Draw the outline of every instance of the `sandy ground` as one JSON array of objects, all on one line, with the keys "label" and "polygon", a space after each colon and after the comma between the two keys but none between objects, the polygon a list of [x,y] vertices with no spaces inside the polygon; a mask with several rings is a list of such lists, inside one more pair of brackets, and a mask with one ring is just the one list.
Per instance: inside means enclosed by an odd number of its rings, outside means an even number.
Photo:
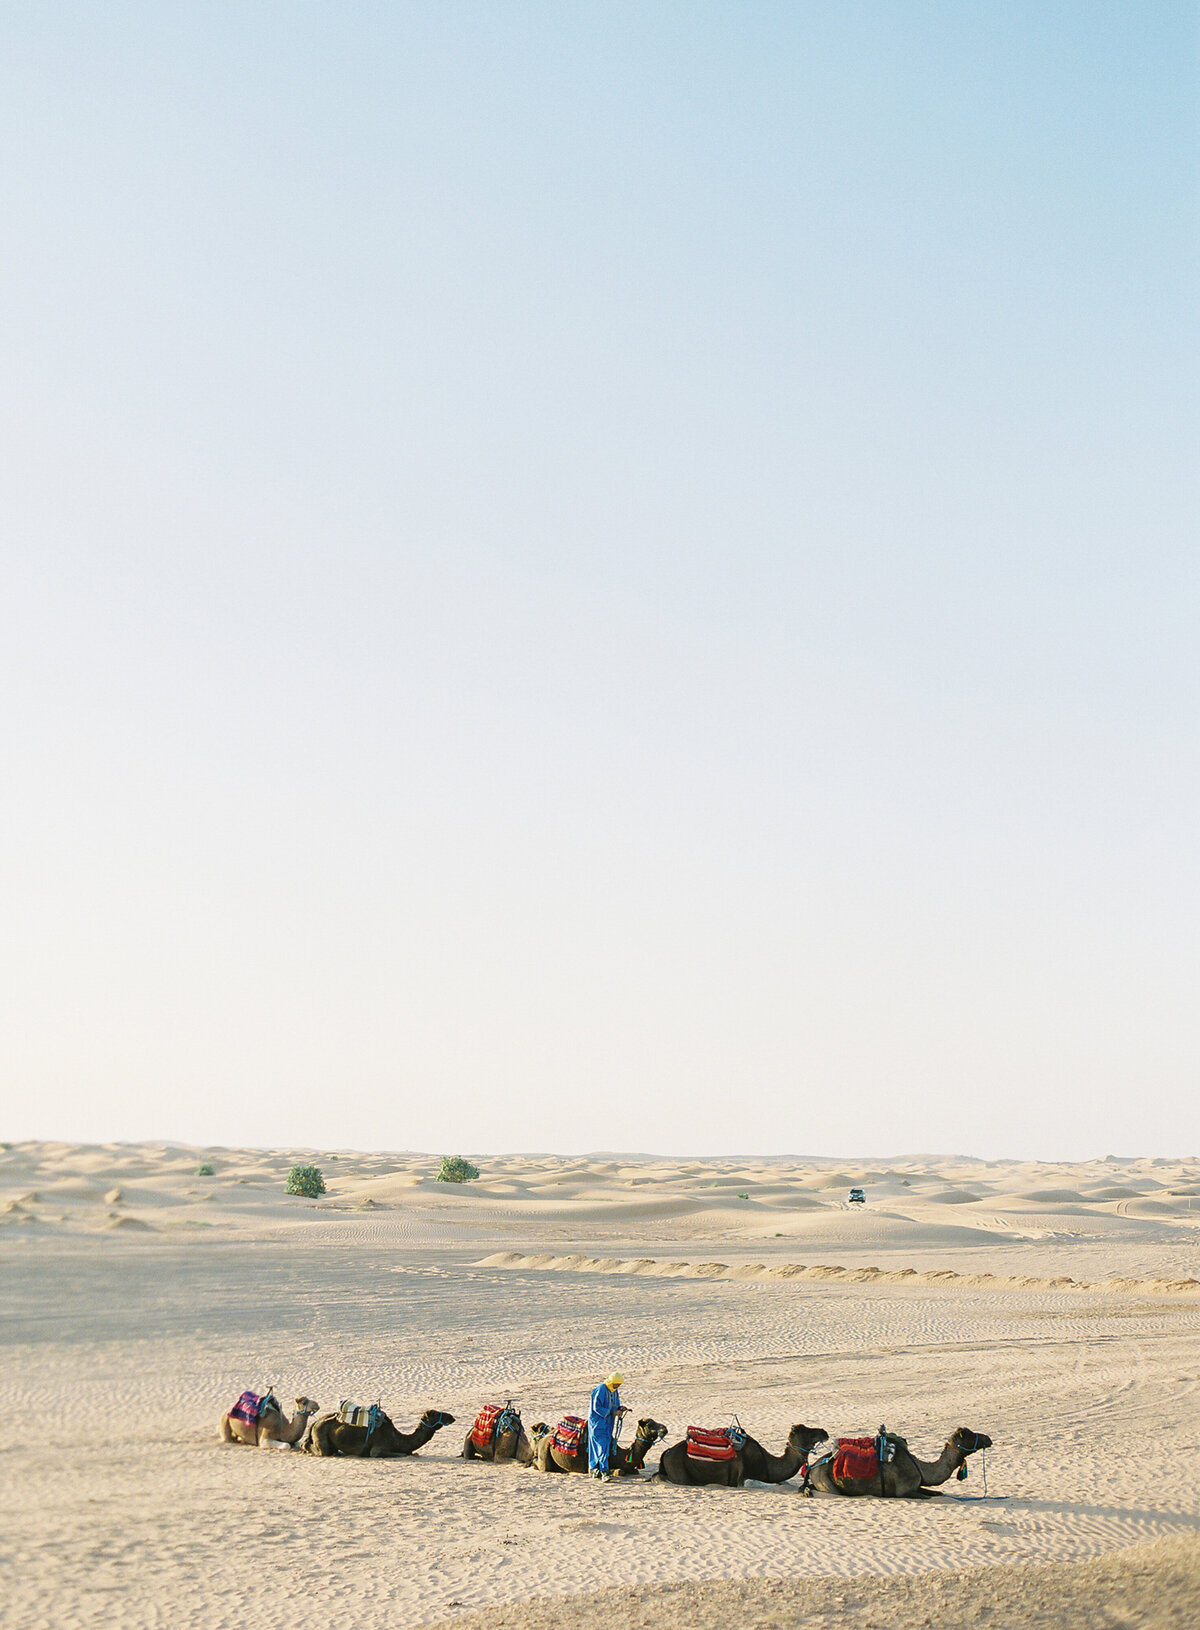
[{"label": "sandy ground", "polygon": [[[1200,1161],[1103,1161],[1066,1168],[916,1158],[863,1169],[813,1161],[715,1163],[477,1157],[485,1178],[461,1189],[433,1183],[430,1157],[41,1144],[0,1148],[0,1394],[12,1429],[0,1451],[0,1602],[12,1627],[406,1625],[457,1622],[641,1624],[669,1603],[677,1622],[795,1623],[818,1612],[865,1624],[981,1624],[989,1615],[1038,1624],[1183,1623],[1200,1521]],[[479,1405],[514,1397],[528,1422],[583,1409],[590,1386],[616,1362],[626,1374],[625,1401],[673,1428],[739,1419],[776,1450],[793,1420],[852,1435],[886,1422],[931,1458],[960,1423],[992,1435],[995,1449],[942,1499],[911,1503],[800,1499],[793,1485],[691,1491],[640,1480],[610,1485],[461,1461],[461,1438]],[[222,1446],[218,1418],[245,1386],[382,1403],[405,1426],[431,1405],[460,1417],[413,1460],[363,1463]],[[331,1192],[316,1204],[283,1196],[283,1174],[297,1158],[321,1165]],[[1064,1578],[1091,1618],[1067,1618]],[[847,1206],[849,1184],[865,1186],[867,1206]]]},{"label": "sandy ground", "polygon": [[911,1630],[915,1626],[936,1626],[938,1630],[991,1630],[1014,1623],[1028,1630],[1121,1630],[1136,1625],[1148,1630],[1194,1630],[1200,1623],[1200,1538],[1191,1535],[1131,1548],[1083,1564],[1000,1564],[986,1570],[957,1570],[900,1577],[810,1581],[780,1580],[649,1586],[504,1606],[443,1621],[464,1630],[656,1630],[663,1622],[696,1627],[737,1625],[743,1630],[789,1630],[828,1625],[872,1626],[874,1630]]}]

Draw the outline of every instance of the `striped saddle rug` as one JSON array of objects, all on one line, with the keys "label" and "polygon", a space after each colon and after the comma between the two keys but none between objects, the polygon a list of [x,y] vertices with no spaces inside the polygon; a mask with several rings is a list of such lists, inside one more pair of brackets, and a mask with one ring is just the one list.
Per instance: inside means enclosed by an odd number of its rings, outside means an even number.
[{"label": "striped saddle rug", "polygon": [[880,1467],[880,1459],[877,1439],[872,1437],[838,1438],[832,1459],[832,1474],[835,1478],[850,1481],[867,1480],[878,1476]]},{"label": "striped saddle rug", "polygon": [[349,1400],[341,1400],[337,1418],[340,1423],[372,1430],[376,1423],[380,1412],[379,1405],[363,1406],[358,1405]]},{"label": "striped saddle rug", "polygon": [[488,1448],[501,1432],[520,1430],[520,1414],[509,1404],[502,1406],[491,1405],[483,1407],[476,1417],[471,1434],[472,1441],[477,1448]]},{"label": "striped saddle rug", "polygon": [[269,1390],[265,1395],[257,1395],[250,1391],[244,1391],[229,1413],[231,1418],[250,1426],[257,1426],[260,1415],[268,1405],[276,1405],[277,1401]]},{"label": "striped saddle rug", "polygon": [[735,1458],[745,1441],[745,1433],[736,1428],[704,1429],[690,1425],[687,1429],[686,1453],[689,1458],[705,1461],[728,1461]]},{"label": "striped saddle rug", "polygon": [[580,1441],[587,1424],[583,1417],[569,1415],[558,1422],[552,1437],[552,1446],[562,1453],[573,1456],[580,1454]]}]

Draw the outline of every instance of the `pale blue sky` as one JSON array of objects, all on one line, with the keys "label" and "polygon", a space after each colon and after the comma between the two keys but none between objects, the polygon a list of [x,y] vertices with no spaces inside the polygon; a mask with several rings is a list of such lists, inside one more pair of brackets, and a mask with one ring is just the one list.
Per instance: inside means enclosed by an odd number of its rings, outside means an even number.
[{"label": "pale blue sky", "polygon": [[0,15],[3,782],[3,1136],[281,1141],[426,1148],[877,1153],[929,1148],[1059,1157],[1200,1149],[1197,727],[1198,39],[1196,4],[254,4],[7,4]]}]

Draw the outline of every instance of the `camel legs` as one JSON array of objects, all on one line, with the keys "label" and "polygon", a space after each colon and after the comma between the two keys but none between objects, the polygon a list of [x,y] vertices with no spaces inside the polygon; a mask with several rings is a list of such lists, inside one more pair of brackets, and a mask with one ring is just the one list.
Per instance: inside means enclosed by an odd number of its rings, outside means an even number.
[{"label": "camel legs", "polygon": [[294,1447],[293,1442],[267,1432],[260,1437],[258,1447],[278,1450],[289,1451]]}]

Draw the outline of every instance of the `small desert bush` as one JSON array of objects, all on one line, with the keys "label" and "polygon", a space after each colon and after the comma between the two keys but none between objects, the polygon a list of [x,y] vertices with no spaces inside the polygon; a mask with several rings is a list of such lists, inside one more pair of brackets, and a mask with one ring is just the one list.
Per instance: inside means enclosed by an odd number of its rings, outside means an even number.
[{"label": "small desert bush", "polygon": [[311,1198],[316,1198],[326,1192],[326,1188],[321,1170],[313,1165],[295,1165],[289,1170],[285,1193]]},{"label": "small desert bush", "polygon": [[736,1197],[741,1200],[748,1200],[749,1196],[748,1192],[742,1191],[737,1191]]},{"label": "small desert bush", "polygon": [[459,1183],[478,1179],[480,1175],[478,1168],[460,1156],[442,1158],[436,1181]]},{"label": "small desert bush", "polygon": [[214,1169],[211,1164],[203,1163],[196,1168],[195,1175],[199,1177],[210,1177],[214,1175]]}]

